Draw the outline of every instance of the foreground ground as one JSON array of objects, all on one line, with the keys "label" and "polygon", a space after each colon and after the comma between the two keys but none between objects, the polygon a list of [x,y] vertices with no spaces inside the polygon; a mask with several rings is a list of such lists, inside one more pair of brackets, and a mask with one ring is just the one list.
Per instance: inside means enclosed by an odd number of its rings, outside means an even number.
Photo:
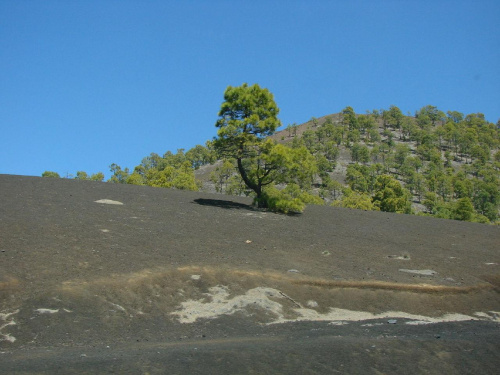
[{"label": "foreground ground", "polygon": [[392,374],[496,373],[500,360],[500,333],[499,262],[500,227],[412,216],[312,206],[301,215],[285,216],[254,210],[247,199],[217,195],[94,182],[0,175],[0,373],[150,373],[299,373]]}]

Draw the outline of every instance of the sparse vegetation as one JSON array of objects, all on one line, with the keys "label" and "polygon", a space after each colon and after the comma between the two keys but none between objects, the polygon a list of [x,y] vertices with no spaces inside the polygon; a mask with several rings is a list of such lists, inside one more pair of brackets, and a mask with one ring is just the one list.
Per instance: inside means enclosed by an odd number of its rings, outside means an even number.
[{"label": "sparse vegetation", "polygon": [[[481,113],[464,115],[456,111],[450,111],[446,114],[433,106],[426,106],[416,112],[415,116],[404,116],[397,107],[391,106],[389,110],[373,111],[363,115],[356,115],[351,107],[346,107],[341,113],[316,120],[316,130],[310,130],[311,121],[298,128],[298,136],[289,135],[285,141],[293,145],[304,144],[322,165],[327,154],[343,155],[341,171],[337,171],[338,157],[334,158],[333,171],[320,166],[319,181],[314,186],[322,198],[337,206],[429,215],[442,218],[491,223],[497,222],[500,203],[500,130],[498,125],[487,122]],[[335,147],[336,151],[332,152],[330,147]]]},{"label": "sparse vegetation", "polygon": [[[270,92],[257,86],[244,85],[237,87],[229,87],[217,121],[218,137],[204,146],[198,145],[186,152],[180,148],[175,155],[169,151],[162,156],[152,153],[131,171],[112,163],[110,182],[193,190],[212,189],[220,193],[236,195],[253,195],[257,205],[281,212],[301,212],[306,204],[327,204],[344,207],[414,214],[483,223],[498,223],[500,203],[500,122],[494,124],[487,121],[481,113],[465,115],[456,111],[443,112],[430,104],[417,111],[414,116],[404,115],[398,107],[369,111],[365,114],[356,114],[352,107],[347,107],[337,114],[312,119],[303,125],[291,124],[278,133],[279,121],[277,117],[279,110]],[[104,176],[101,172],[89,177],[84,171],[78,171],[75,178],[102,181]],[[196,177],[205,165],[209,170],[202,181]],[[56,172],[45,171],[43,177],[60,177]]]},{"label": "sparse vegetation", "polygon": [[60,178],[60,175],[56,172],[50,171],[46,171],[42,173],[42,177],[55,178]]}]

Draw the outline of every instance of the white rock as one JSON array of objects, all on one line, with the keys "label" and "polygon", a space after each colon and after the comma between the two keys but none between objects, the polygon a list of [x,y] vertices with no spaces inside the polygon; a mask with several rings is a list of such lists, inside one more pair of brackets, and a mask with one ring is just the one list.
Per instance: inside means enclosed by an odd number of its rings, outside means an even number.
[{"label": "white rock", "polygon": [[121,202],[108,199],[103,199],[95,201],[95,203],[105,204],[116,205],[123,205],[123,203]]},{"label": "white rock", "polygon": [[437,272],[433,270],[426,269],[422,270],[417,270],[403,269],[399,269],[400,272],[412,273],[427,276],[432,276],[436,274],[437,274]]}]

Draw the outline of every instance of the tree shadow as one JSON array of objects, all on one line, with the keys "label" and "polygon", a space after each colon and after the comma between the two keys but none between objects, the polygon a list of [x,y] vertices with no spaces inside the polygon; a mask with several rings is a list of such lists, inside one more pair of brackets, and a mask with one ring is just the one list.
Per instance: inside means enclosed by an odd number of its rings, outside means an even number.
[{"label": "tree shadow", "polygon": [[214,199],[209,199],[199,198],[192,201],[195,203],[199,204],[199,205],[215,207],[227,209],[240,209],[252,211],[258,211],[259,209],[250,205],[245,204],[231,201]]}]

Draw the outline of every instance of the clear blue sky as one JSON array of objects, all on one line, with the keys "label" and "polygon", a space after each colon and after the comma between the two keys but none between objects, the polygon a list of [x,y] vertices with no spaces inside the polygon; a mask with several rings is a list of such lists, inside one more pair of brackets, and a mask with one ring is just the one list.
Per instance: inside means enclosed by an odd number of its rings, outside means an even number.
[{"label": "clear blue sky", "polygon": [[159,154],[204,143],[216,135],[215,123],[225,88],[246,82],[268,88],[275,95],[283,125],[305,122],[311,118],[338,112],[350,104],[358,113],[396,105],[405,113],[413,113],[424,105],[433,104],[443,111],[456,110],[466,114],[480,112],[495,124],[500,117],[500,2],[476,0],[317,1],[311,0],[254,1],[220,0],[193,1],[69,0],[0,0],[0,173],[34,175],[50,170],[65,175],[82,169],[90,174],[102,171],[109,177],[109,164],[114,163],[132,169],[152,152]]}]

